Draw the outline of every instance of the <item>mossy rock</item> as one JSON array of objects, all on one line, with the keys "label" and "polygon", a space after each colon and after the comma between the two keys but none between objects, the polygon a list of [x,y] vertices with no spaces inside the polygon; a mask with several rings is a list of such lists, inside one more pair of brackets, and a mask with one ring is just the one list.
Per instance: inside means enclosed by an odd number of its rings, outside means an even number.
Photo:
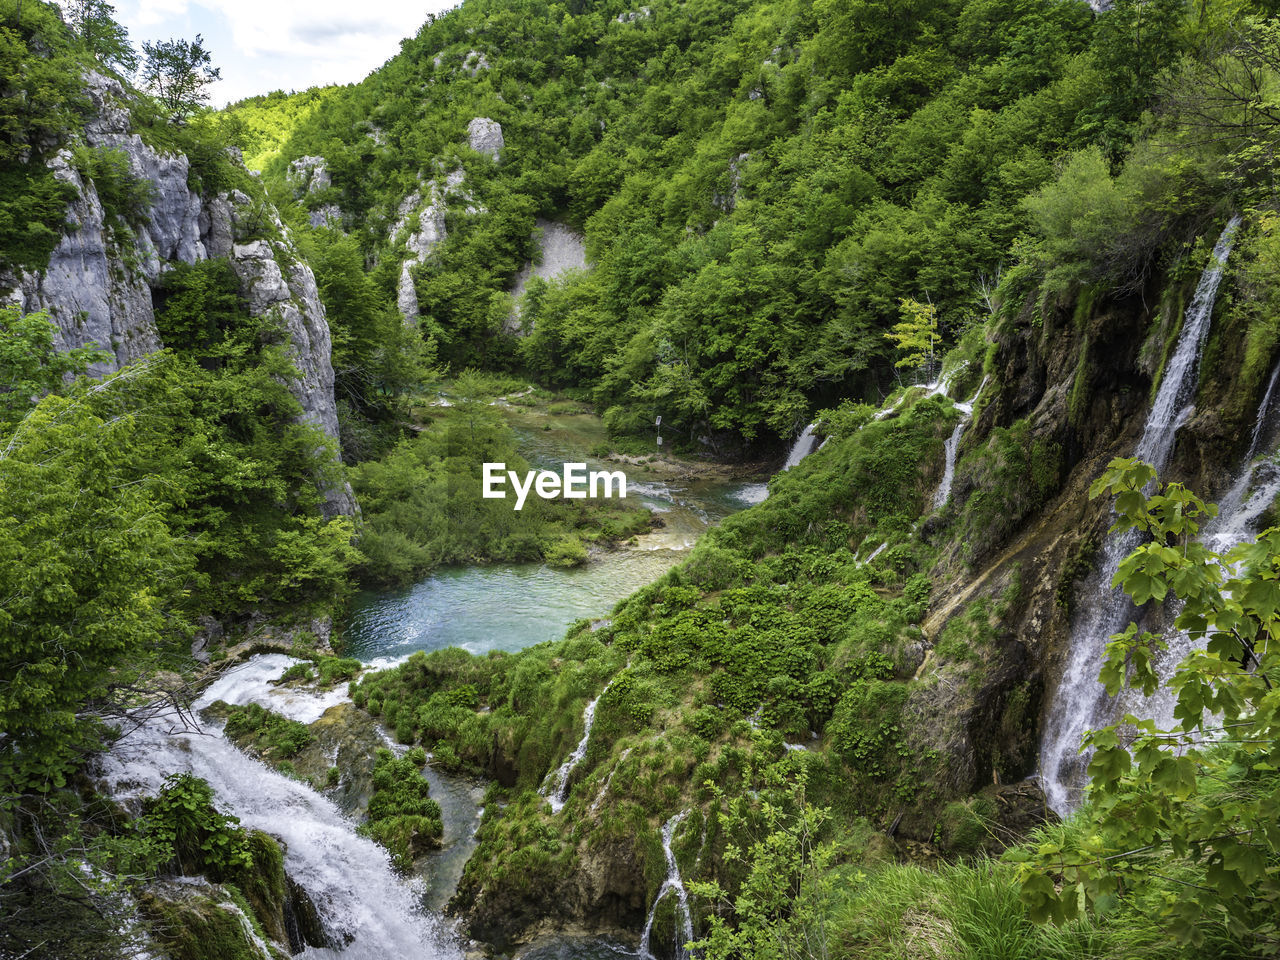
[{"label": "mossy rock", "polygon": [[226,889],[201,880],[186,878],[181,881],[161,881],[153,884],[137,897],[140,911],[147,922],[157,946],[169,960],[285,960],[289,955],[258,938],[254,932],[251,921]]},{"label": "mossy rock", "polygon": [[288,891],[281,846],[271,837],[259,830],[249,833],[248,844],[253,863],[251,867],[240,870],[231,878],[244,897],[267,937],[278,943],[285,944],[290,943],[286,921],[286,910]]}]

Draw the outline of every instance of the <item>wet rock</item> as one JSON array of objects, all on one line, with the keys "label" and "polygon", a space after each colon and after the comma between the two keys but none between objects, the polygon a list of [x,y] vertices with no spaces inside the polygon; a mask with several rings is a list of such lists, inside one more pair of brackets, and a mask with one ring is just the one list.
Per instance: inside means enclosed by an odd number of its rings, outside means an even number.
[{"label": "wet rock", "polygon": [[287,897],[285,904],[285,922],[289,945],[293,953],[301,953],[308,947],[320,948],[341,946],[327,932],[314,903],[305,890],[290,877],[286,875]]},{"label": "wet rock", "polygon": [[284,960],[290,955],[286,951],[261,939],[254,931],[251,919],[235,901],[230,891],[203,878],[180,877],[152,882],[137,897],[139,912],[151,932],[156,947],[171,960]]},{"label": "wet rock", "polygon": [[[373,774],[377,750],[386,746],[374,720],[366,713],[350,703],[341,703],[330,708],[316,721],[309,725],[312,741],[293,758],[294,766],[300,777],[310,780],[326,793],[346,815],[359,819],[365,815],[373,789]],[[337,783],[329,782],[329,770],[335,766],[339,771]]]}]

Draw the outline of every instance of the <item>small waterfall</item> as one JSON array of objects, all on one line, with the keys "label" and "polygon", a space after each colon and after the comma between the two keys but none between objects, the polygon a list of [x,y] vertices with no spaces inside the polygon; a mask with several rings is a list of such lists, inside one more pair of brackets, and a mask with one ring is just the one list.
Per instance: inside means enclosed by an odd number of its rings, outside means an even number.
[{"label": "small waterfall", "polygon": [[650,942],[650,937],[658,905],[668,893],[674,892],[677,898],[677,918],[680,923],[680,935],[684,938],[675,944],[675,960],[689,960],[690,954],[686,945],[694,940],[691,911],[687,895],[672,848],[675,830],[688,814],[687,810],[677,814],[667,821],[662,830],[662,844],[668,870],[667,876],[658,891],[647,917],[639,948],[639,956],[654,960]]},{"label": "small waterfall", "polygon": [[575,767],[584,759],[588,747],[596,709],[598,703],[611,684],[611,680],[598,697],[590,701],[585,707],[583,716],[584,728],[583,736],[573,751],[566,760],[548,779],[542,790],[542,795],[548,799],[554,814],[558,814],[563,808],[567,799],[570,775]]},{"label": "small waterfall", "polygon": [[590,808],[590,813],[595,813],[603,799],[607,794],[611,786],[613,778],[618,769],[627,758],[632,750],[630,747],[623,751],[614,767],[610,772],[605,782],[593,802]]},{"label": "small waterfall", "polygon": [[[1084,732],[1113,722],[1113,704],[1098,678],[1108,639],[1132,618],[1133,607],[1125,593],[1110,586],[1120,562],[1140,543],[1136,531],[1109,536],[1103,545],[1101,561],[1092,579],[1093,600],[1073,625],[1067,664],[1047,715],[1041,745],[1040,778],[1051,808],[1064,816],[1079,800],[1088,759],[1078,752]],[[1134,456],[1151,464],[1159,474],[1166,467],[1178,430],[1190,415],[1198,378],[1199,358],[1207,336],[1218,288],[1241,218],[1233,217],[1225,228],[1201,276],[1192,302],[1188,308],[1173,356],[1169,361]]]},{"label": "small waterfall", "polygon": [[818,445],[817,439],[814,432],[816,425],[811,423],[804,430],[794,443],[789,453],[783,469],[788,470],[799,464],[802,460],[816,449]]},{"label": "small waterfall", "polygon": [[974,407],[989,378],[985,376],[971,399],[964,402],[955,402],[954,407],[961,412],[962,416],[944,446],[945,461],[943,477],[934,495],[933,506],[935,510],[943,508],[949,500],[953,483],[958,447],[964,431],[971,420]]},{"label": "small waterfall", "polygon": [[1259,453],[1264,427],[1271,407],[1272,399],[1280,372],[1280,362],[1277,362],[1271,376],[1261,404],[1259,407],[1252,434],[1250,447],[1245,460],[1253,460]]},{"label": "small waterfall", "polygon": [[[395,875],[382,848],[355,832],[355,828],[327,798],[242,753],[223,737],[218,726],[199,722],[194,730],[175,713],[160,712],[117,743],[101,760],[100,777],[113,797],[125,802],[158,792],[168,774],[187,771],[206,780],[214,790],[217,807],[238,817],[244,827],[261,830],[284,841],[286,870],[307,892],[320,914],[325,927],[343,947],[307,949],[302,957],[356,960],[410,956],[433,960],[461,960],[461,952],[449,942],[438,920],[421,909],[421,889]],[[220,681],[193,706],[198,711],[214,699],[209,693],[225,692],[237,683],[243,700],[245,676],[260,672],[254,660],[237,680]]]},{"label": "small waterfall", "polygon": [[933,504],[934,509],[940,509],[945,506],[949,499],[954,478],[954,472],[958,447],[963,433],[968,423],[967,418],[962,418],[957,424],[944,446],[945,456],[944,474],[934,497]]}]

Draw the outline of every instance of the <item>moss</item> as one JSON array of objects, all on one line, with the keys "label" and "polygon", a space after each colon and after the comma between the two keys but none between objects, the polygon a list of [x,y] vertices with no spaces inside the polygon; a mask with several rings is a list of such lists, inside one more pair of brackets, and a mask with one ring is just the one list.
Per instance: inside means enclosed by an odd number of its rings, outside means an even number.
[{"label": "moss", "polygon": [[398,759],[387,749],[379,749],[373,776],[373,794],[369,802],[367,822],[359,829],[388,849],[396,866],[404,871],[410,869],[414,860],[429,850],[439,846],[443,831],[439,804],[429,797],[429,784],[419,771],[427,759],[419,746]]},{"label": "moss", "polygon": [[957,488],[970,490],[961,509],[959,538],[965,558],[971,563],[990,553],[1030,514],[1041,507],[1057,489],[1061,479],[1062,451],[1056,440],[1047,436],[1033,436],[1025,418],[1006,428],[995,428],[985,443],[963,458],[957,472]]},{"label": "moss", "polygon": [[260,924],[266,937],[278,943],[289,943],[289,938],[285,923],[285,912],[288,895],[282,848],[274,839],[261,831],[252,831],[248,837],[248,846],[252,861],[252,866],[237,870],[228,877],[243,895],[247,912]]},{"label": "moss", "polygon": [[1096,536],[1089,536],[1080,541],[1066,561],[1062,565],[1057,586],[1055,590],[1055,605],[1062,610],[1069,620],[1073,614],[1074,590],[1076,582],[1090,573],[1093,569],[1100,544]]},{"label": "moss", "polygon": [[1068,422],[1073,426],[1079,428],[1084,424],[1091,395],[1089,386],[1092,375],[1092,369],[1089,356],[1091,344],[1089,339],[1086,335],[1082,340],[1077,359],[1077,363],[1068,399]]},{"label": "moss", "polygon": [[139,907],[155,939],[170,960],[264,960],[263,953],[250,937],[245,920],[232,907],[235,898],[229,898],[227,904],[217,902],[213,895],[217,888],[212,888],[208,894],[184,892],[179,899],[168,899],[151,890],[138,895]]},{"label": "moss", "polygon": [[995,812],[992,802],[984,797],[976,796],[949,803],[944,807],[935,830],[935,842],[943,849],[952,854],[977,854],[992,836],[989,824]]},{"label": "moss", "polygon": [[219,701],[212,705],[227,716],[225,735],[241,749],[277,767],[299,753],[310,741],[311,735],[306,725],[279,715],[256,704],[230,706]]}]

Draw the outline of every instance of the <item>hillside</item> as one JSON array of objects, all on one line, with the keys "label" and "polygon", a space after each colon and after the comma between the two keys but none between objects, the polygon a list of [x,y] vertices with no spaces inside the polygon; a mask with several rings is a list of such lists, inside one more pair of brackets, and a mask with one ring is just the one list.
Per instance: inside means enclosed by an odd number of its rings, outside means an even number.
[{"label": "hillside", "polygon": [[[643,435],[660,414],[676,441],[695,447],[703,436],[724,451],[791,438],[817,409],[847,397],[877,400],[894,385],[894,349],[881,333],[900,320],[901,298],[933,303],[947,343],[987,317],[1003,271],[1033,260],[1037,215],[1022,201],[1054,178],[1064,156],[1097,144],[1112,165],[1127,153],[1156,92],[1154,78],[1185,50],[1218,42],[1232,15],[1210,4],[1196,23],[1178,23],[1178,4],[1121,5],[1100,19],[1083,3],[736,4],[690,2],[645,7],[468,4],[427,24],[388,65],[296,126],[266,180],[281,193],[294,157],[323,156],[327,186],[304,195],[306,209],[332,206],[360,244],[387,296],[407,263],[424,328],[452,363],[518,364],[548,383],[584,391],[619,435]],[[1152,224],[1131,250],[1119,239],[1078,270],[1090,281],[1131,280],[1163,242],[1191,240],[1208,226],[1224,185],[1191,169],[1168,170],[1181,203],[1172,222]],[[504,294],[531,251],[530,236],[538,216],[583,229],[591,271],[528,297],[518,343],[493,337],[508,321]],[[501,152],[478,143],[472,124],[499,123]],[[464,176],[466,205],[438,197]],[[430,218],[433,230],[412,230],[414,216]]]},{"label": "hillside", "polygon": [[[1280,246],[1275,187],[1280,21],[1264,1],[999,0],[651,0],[650,4],[469,0],[424,26],[363,83],[255,98],[177,123],[40,3],[5,25],[0,232],[0,503],[0,658],[2,907],[13,919],[0,954],[210,956],[459,956],[461,948],[412,902],[424,891],[485,955],[749,958],[1268,956],[1276,950],[1277,671]],[[526,512],[480,496],[480,463],[525,468],[579,457],[632,473],[635,504],[532,500]],[[660,551],[635,593],[539,643],[523,621]],[[466,617],[486,626],[437,642]]]}]

